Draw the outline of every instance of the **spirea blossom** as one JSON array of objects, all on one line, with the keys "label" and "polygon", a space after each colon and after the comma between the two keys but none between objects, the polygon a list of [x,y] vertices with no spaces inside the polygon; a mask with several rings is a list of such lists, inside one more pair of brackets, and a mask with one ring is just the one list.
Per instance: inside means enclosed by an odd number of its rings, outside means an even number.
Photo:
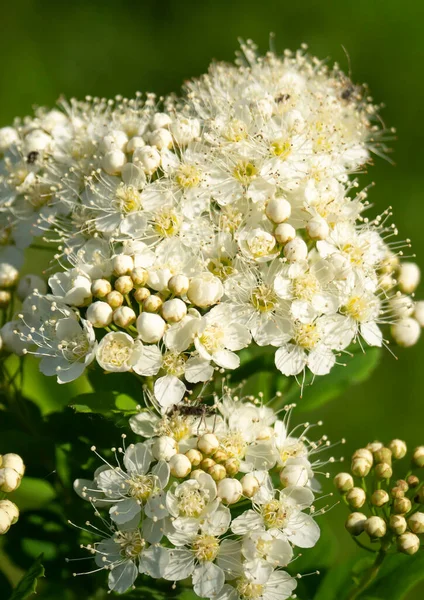
[{"label": "spirea blossom", "polygon": [[[7,284],[18,260],[12,257],[41,231],[56,244],[58,265],[48,281],[53,303],[69,307],[68,327],[44,328],[41,336],[19,323],[7,324],[2,335],[5,348],[19,353],[25,340],[46,346],[44,372],[69,381],[81,374],[94,359],[106,371],[131,371],[143,377],[153,377],[154,393],[163,411],[182,400],[193,384],[210,381],[215,370],[236,370],[240,363],[240,351],[252,344],[274,349],[276,367],[286,376],[325,375],[347,358],[351,344],[377,347],[388,344],[384,326],[391,326],[392,338],[402,347],[417,343],[423,322],[420,305],[412,298],[421,275],[414,262],[402,262],[403,249],[411,243],[391,241],[397,229],[390,224],[391,210],[368,219],[367,190],[359,191],[355,174],[370,162],[372,153],[385,154],[387,131],[381,129],[377,106],[369,102],[365,88],[352,84],[336,65],[332,70],[302,49],[295,53],[258,55],[252,42],[243,45],[235,65],[214,63],[207,74],[186,84],[181,97],[172,96],[157,104],[154,96],[61,102],[59,109],[37,111],[34,117],[18,121],[1,134],[0,217],[5,223],[3,247],[8,267],[0,269]],[[12,339],[17,330],[20,343]]]},{"label": "spirea blossom", "polygon": [[241,399],[226,388],[223,396],[213,398],[213,404],[189,403],[172,407],[163,414],[146,409],[131,417],[130,426],[139,441],[125,446],[113,450],[114,458],[104,458],[104,464],[97,469],[92,480],[79,479],[74,482],[75,492],[92,504],[97,514],[109,512],[110,530],[101,541],[87,546],[99,567],[109,571],[109,589],[122,593],[133,586],[139,573],[175,582],[190,578],[196,595],[203,598],[245,597],[249,589],[255,590],[254,598],[266,598],[268,594],[279,599],[290,598],[297,580],[285,570],[294,557],[295,548],[311,548],[318,542],[320,531],[315,518],[326,509],[315,510],[315,502],[319,501],[319,486],[314,474],[326,464],[318,455],[330,445],[325,435],[316,441],[310,439],[309,423],[290,430],[289,424],[292,406],[285,407],[282,420],[271,407],[250,396]]}]

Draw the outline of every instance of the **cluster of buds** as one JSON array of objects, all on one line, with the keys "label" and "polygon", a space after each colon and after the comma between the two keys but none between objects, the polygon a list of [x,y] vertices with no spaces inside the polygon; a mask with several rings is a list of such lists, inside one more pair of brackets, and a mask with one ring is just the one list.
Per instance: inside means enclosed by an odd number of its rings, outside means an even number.
[{"label": "cluster of buds", "polygon": [[[20,456],[13,453],[9,453],[4,455],[0,455],[0,494],[10,493],[16,490],[20,484],[25,470],[25,466]],[[17,522],[19,515],[19,511],[16,505],[8,499],[0,499],[0,535],[6,534],[12,524]]]},{"label": "cluster of buds", "polygon": [[0,311],[8,308],[12,299],[12,295],[16,292],[17,297],[21,300],[23,300],[36,290],[43,294],[47,292],[47,284],[42,278],[34,274],[30,274],[20,277],[19,270],[11,264],[6,262],[0,262]]},{"label": "cluster of buds", "polygon": [[110,458],[104,459],[104,466],[96,470],[93,480],[78,479],[74,485],[75,491],[93,505],[104,526],[108,522],[101,513],[106,509],[111,520],[109,537],[86,547],[95,558],[98,567],[108,570],[109,589],[122,594],[133,585],[139,573],[174,582],[191,577],[195,594],[204,598],[247,598],[246,592],[254,588],[257,597],[283,599],[291,597],[297,581],[284,570],[293,559],[294,549],[314,547],[321,533],[315,519],[325,508],[315,509],[319,487],[314,475],[325,463],[313,456],[331,445],[326,436],[312,442],[309,435],[310,424],[306,423],[290,431],[288,427],[293,406],[287,406],[282,421],[272,408],[253,396],[240,398],[227,388],[222,398],[214,397],[213,404],[188,403],[173,407],[163,415],[146,409],[130,418],[130,427],[141,441],[125,447],[125,434],[123,448],[111,448],[118,464],[114,467]]},{"label": "cluster of buds", "polygon": [[377,441],[370,443],[364,448],[359,449],[352,455],[351,473],[344,472],[336,475],[333,482],[352,512],[347,519],[345,526],[348,532],[355,537],[365,532],[372,543],[379,543],[383,551],[388,551],[395,546],[399,551],[409,555],[415,554],[420,549],[424,527],[424,503],[424,486],[413,470],[424,467],[424,446],[417,447],[412,454],[410,468],[404,479],[396,479],[393,474],[397,467],[393,463],[407,456],[407,447],[404,441],[395,438],[386,446]]}]

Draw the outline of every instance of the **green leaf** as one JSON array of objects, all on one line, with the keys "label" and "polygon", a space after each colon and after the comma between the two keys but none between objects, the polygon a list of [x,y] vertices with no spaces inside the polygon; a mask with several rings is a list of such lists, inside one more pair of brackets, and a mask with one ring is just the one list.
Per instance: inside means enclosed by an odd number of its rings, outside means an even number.
[{"label": "green leaf", "polygon": [[44,577],[44,568],[41,562],[44,556],[41,554],[20,581],[10,597],[9,600],[23,600],[29,597],[36,592],[38,578]]},{"label": "green leaf", "polygon": [[38,510],[49,504],[56,497],[56,493],[52,485],[44,479],[33,478],[25,476],[22,480],[22,483],[16,491],[8,495],[9,499],[16,503],[20,511],[31,510]]},{"label": "green leaf", "polygon": [[353,588],[352,577],[352,569],[357,559],[354,561],[347,561],[341,564],[335,563],[331,569],[327,573],[314,597],[314,600],[342,600],[347,597],[347,593]]},{"label": "green leaf", "polygon": [[76,412],[83,413],[95,413],[100,414],[106,417],[111,417],[115,413],[120,413],[124,412],[131,413],[136,413],[137,402],[128,395],[119,393],[112,391],[102,391],[84,394],[79,395],[72,399],[70,405]]},{"label": "green leaf", "polygon": [[424,552],[421,551],[412,556],[397,554],[387,557],[384,562],[374,583],[369,587],[361,598],[363,600],[371,598],[386,600],[401,600],[407,597],[408,592],[412,590],[416,585],[424,580]]}]

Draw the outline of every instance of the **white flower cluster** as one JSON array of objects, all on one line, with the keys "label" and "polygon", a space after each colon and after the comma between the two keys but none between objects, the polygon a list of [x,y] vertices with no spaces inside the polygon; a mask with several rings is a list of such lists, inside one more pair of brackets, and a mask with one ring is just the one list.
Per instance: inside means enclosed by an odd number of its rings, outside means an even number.
[{"label": "white flower cluster", "polygon": [[77,493],[92,504],[98,516],[107,508],[112,522],[108,537],[86,547],[94,555],[98,568],[109,570],[108,583],[111,590],[122,593],[132,587],[139,573],[175,582],[192,577],[193,590],[202,598],[245,600],[282,600],[290,597],[296,586],[296,577],[290,576],[284,569],[293,560],[293,547],[310,548],[319,540],[320,530],[314,518],[314,493],[320,489],[313,472],[325,464],[314,456],[330,445],[325,435],[315,442],[308,438],[309,424],[300,425],[301,433],[289,432],[288,423],[292,407],[286,407],[284,420],[280,420],[272,409],[253,397],[239,398],[226,388],[223,397],[210,406],[203,404],[187,404],[173,408],[159,416],[148,410],[130,418],[130,426],[144,441],[121,448],[112,448],[118,466],[105,459],[105,464],[96,470],[93,480],[76,479],[74,486]]},{"label": "white flower cluster", "polygon": [[[304,374],[307,368],[315,375],[326,375],[353,341],[379,347],[385,343],[380,325],[393,324],[392,337],[405,347],[416,343],[424,320],[423,309],[409,297],[419,283],[419,268],[413,263],[400,263],[402,244],[390,241],[396,230],[386,224],[390,212],[370,221],[364,217],[366,191],[356,192],[358,183],[348,177],[370,161],[370,152],[385,153],[384,134],[376,124],[377,107],[336,68],[332,70],[303,51],[258,57],[252,43],[242,46],[247,64],[214,64],[207,75],[188,83],[180,100],[172,96],[156,107],[154,97],[115,100],[91,99],[62,105],[63,111],[37,112],[36,117],[0,131],[0,151],[4,153],[0,193],[0,216],[6,220],[4,255],[30,240],[28,227],[51,230],[60,238],[57,259],[65,259],[65,268],[49,278],[54,310],[63,304],[69,328],[45,327],[35,335],[47,362],[46,374],[67,373],[66,381],[80,374],[94,356],[105,371],[130,371],[155,378],[155,393],[160,402],[166,396],[170,405],[182,400],[188,383],[209,381],[215,369],[236,369],[240,361],[237,352],[251,344],[275,347],[275,365],[286,376]],[[34,335],[21,324],[11,323],[2,334],[7,348],[14,350]],[[15,348],[10,333],[22,331]]]},{"label": "white flower cluster", "polygon": [[0,535],[6,534],[11,525],[15,524],[19,517],[19,508],[11,501],[4,498],[3,494],[9,493],[14,491],[20,486],[25,470],[25,466],[22,459],[19,455],[12,453],[8,453],[4,455],[0,455]]}]

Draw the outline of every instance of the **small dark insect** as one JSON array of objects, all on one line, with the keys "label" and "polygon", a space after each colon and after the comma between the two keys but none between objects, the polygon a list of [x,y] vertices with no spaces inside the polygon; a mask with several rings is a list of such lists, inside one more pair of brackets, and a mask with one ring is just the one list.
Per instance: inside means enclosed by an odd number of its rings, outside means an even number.
[{"label": "small dark insect", "polygon": [[205,404],[190,405],[186,404],[179,405],[173,405],[167,414],[170,416],[177,414],[184,416],[193,416],[204,417],[208,415],[216,414],[216,410],[214,406],[210,406]]},{"label": "small dark insect", "polygon": [[350,85],[342,92],[341,97],[344,100],[349,100],[355,91],[355,87],[352,85]]},{"label": "small dark insect", "polygon": [[34,164],[38,157],[39,156],[39,152],[35,151],[32,151],[28,153],[27,158],[26,160],[27,164]]},{"label": "small dark insect", "polygon": [[284,94],[280,94],[274,98],[277,103],[280,103],[288,101],[290,98],[290,94],[286,94],[288,93]]}]

